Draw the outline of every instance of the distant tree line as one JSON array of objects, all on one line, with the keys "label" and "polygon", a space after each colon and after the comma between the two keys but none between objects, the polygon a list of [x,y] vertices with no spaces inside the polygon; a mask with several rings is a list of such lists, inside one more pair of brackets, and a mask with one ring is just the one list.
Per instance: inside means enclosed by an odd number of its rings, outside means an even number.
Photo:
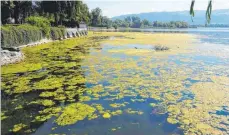
[{"label": "distant tree line", "polygon": [[123,27],[140,28],[149,28],[153,27],[166,28],[188,28],[189,26],[189,24],[187,22],[179,21],[162,22],[158,21],[151,22],[145,19],[141,20],[139,17],[133,16],[129,16],[127,17],[123,20],[119,19],[117,19],[113,21],[113,25],[119,27]]},{"label": "distant tree line", "polygon": [[174,28],[188,28],[189,26],[190,25],[186,22],[180,21],[176,21],[164,22],[154,21],[153,23],[153,27],[159,27]]}]

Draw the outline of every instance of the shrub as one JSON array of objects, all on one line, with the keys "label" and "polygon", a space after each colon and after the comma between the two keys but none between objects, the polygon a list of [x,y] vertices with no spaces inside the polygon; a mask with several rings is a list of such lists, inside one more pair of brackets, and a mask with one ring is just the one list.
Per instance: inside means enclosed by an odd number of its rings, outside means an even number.
[{"label": "shrub", "polygon": [[42,39],[42,33],[41,29],[35,26],[32,26],[27,24],[27,25],[12,26],[10,25],[6,26],[2,26],[1,29],[1,43],[2,47],[13,47],[21,45],[30,43],[31,42],[37,41],[41,39]]},{"label": "shrub", "polygon": [[48,37],[50,32],[50,19],[44,17],[38,16],[29,16],[31,17],[27,17],[25,20],[26,22],[34,26],[40,27],[42,30],[45,36]]},{"label": "shrub", "polygon": [[56,40],[61,39],[59,38],[64,38],[65,34],[65,28],[63,27],[51,27],[50,35],[51,39]]}]

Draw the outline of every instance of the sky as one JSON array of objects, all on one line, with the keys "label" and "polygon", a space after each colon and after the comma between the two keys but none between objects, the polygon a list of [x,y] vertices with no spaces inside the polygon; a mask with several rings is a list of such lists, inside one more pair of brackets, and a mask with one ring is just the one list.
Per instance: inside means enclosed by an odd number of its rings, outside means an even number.
[{"label": "sky", "polygon": [[[97,7],[101,8],[104,16],[112,17],[127,14],[132,14],[148,12],[172,11],[178,11],[189,10],[191,2],[191,0],[83,0],[88,6],[90,10],[93,9]],[[229,0],[213,0],[213,10],[220,9],[229,9]],[[210,0],[196,0],[194,9],[197,10],[205,10],[207,9],[208,1]]]}]

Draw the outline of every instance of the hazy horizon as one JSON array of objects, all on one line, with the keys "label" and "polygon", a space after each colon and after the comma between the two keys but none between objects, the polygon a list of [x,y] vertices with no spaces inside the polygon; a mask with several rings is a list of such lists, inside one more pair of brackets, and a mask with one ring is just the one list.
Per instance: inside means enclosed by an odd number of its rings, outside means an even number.
[{"label": "hazy horizon", "polygon": [[[132,1],[128,0],[123,1],[117,0],[116,1],[112,0],[105,1],[89,0],[84,0],[84,1],[88,6],[90,10],[91,10],[97,7],[101,8],[104,16],[108,16],[110,18],[117,16],[129,14],[135,14],[151,12],[170,12],[181,11],[185,11],[189,10],[191,2],[191,0],[185,0],[187,1],[181,0],[160,0],[142,1],[136,0]],[[213,10],[225,9],[229,9],[229,5],[227,1],[225,0],[220,0],[216,1],[213,1]],[[208,4],[208,0],[196,0],[195,6],[194,9],[197,10],[206,10]]]}]

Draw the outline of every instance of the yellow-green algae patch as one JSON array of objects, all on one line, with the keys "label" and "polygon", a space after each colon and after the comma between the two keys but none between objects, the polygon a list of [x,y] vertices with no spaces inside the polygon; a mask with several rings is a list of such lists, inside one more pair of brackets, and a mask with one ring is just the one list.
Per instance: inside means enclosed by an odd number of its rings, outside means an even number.
[{"label": "yellow-green algae patch", "polygon": [[50,113],[55,114],[60,112],[61,111],[61,107],[49,107],[51,108],[47,108],[41,111],[38,112],[41,114],[45,114]]},{"label": "yellow-green algae patch", "polygon": [[121,110],[115,110],[117,111],[112,111],[111,113],[113,116],[120,115],[124,112]]},{"label": "yellow-green algae patch", "polygon": [[1,121],[8,118],[9,117],[5,115],[5,112],[1,112]]},{"label": "yellow-green algae patch", "polygon": [[81,75],[77,76],[75,76],[70,79],[66,80],[68,81],[64,83],[70,85],[75,85],[79,84],[84,83],[86,82],[85,77]]},{"label": "yellow-green algae patch", "polygon": [[49,89],[53,89],[61,87],[63,82],[64,78],[52,77],[47,77],[49,78],[45,78],[45,79],[38,82],[34,83],[34,89],[45,89],[43,90]]},{"label": "yellow-green algae patch", "polygon": [[13,86],[16,88],[14,88],[14,92],[12,93],[25,93],[31,91],[32,89],[29,85],[30,79],[27,77],[22,77],[18,78],[15,82],[14,84],[13,82]]},{"label": "yellow-green algae patch", "polygon": [[129,55],[140,55],[145,54],[143,55],[150,54],[151,54],[155,52],[155,51],[151,49],[152,50],[146,49],[121,49],[123,50],[119,49],[115,49],[117,50],[110,50],[107,52],[114,53],[121,53]]},{"label": "yellow-green algae patch", "polygon": [[103,114],[103,118],[107,119],[111,117],[110,113],[106,112]]},{"label": "yellow-green algae patch", "polygon": [[80,103],[73,103],[71,104],[64,108],[64,109],[61,115],[57,118],[56,122],[57,124],[62,126],[67,125],[73,124],[79,121],[84,119],[90,115],[92,115],[96,110],[96,109],[86,104]]},{"label": "yellow-green algae patch", "polygon": [[26,125],[21,123],[19,124],[14,125],[14,126],[12,130],[13,132],[17,132],[21,130],[22,128],[26,127]]},{"label": "yellow-green algae patch", "polygon": [[123,102],[122,104],[118,103],[113,103],[109,105],[114,108],[126,107],[125,106],[125,104]]},{"label": "yellow-green algae patch", "polygon": [[[8,74],[21,72],[25,72],[38,70],[42,68],[42,64],[40,63],[30,63],[32,64],[23,62],[22,63],[14,64],[8,64],[10,65],[3,66],[2,73],[3,74]],[[15,68],[16,67],[18,68]]]},{"label": "yellow-green algae patch", "polygon": [[92,120],[98,118],[99,116],[98,115],[94,113],[95,114],[92,114],[88,116],[88,120]]},{"label": "yellow-green algae patch", "polygon": [[[171,49],[170,50],[165,52],[156,52],[156,54],[154,52],[154,55],[161,55],[175,54],[175,55],[179,53],[189,52],[189,53],[194,50],[190,49],[193,48],[193,44],[192,43],[197,40],[196,39],[194,35],[189,34],[173,33],[174,34],[168,33],[149,33],[131,32],[102,32],[99,34],[93,34],[93,36],[114,36],[116,40],[112,40],[108,39],[103,41],[103,43],[115,45],[135,44],[152,45],[162,45],[167,47]],[[152,52],[151,50],[133,49],[130,50],[126,53],[131,55],[138,54],[136,55],[145,53],[144,55]],[[122,51],[120,50],[113,50],[116,51]],[[127,52],[122,52],[125,53]]]},{"label": "yellow-green algae patch", "polygon": [[138,110],[134,110],[130,108],[129,108],[125,110],[127,112],[125,113],[132,114],[136,114],[141,115],[145,112]]},{"label": "yellow-green algae patch", "polygon": [[57,96],[57,94],[58,93],[54,92],[45,91],[43,92],[38,96],[43,97],[50,97]]},{"label": "yellow-green algae patch", "polygon": [[36,104],[46,106],[52,106],[56,103],[51,100],[45,99],[44,100],[40,99],[39,100],[33,101],[28,104]]},{"label": "yellow-green algae patch", "polygon": [[104,112],[104,107],[100,104],[92,104],[92,106],[93,106],[98,110],[100,114],[103,114]]},{"label": "yellow-green algae patch", "polygon": [[39,111],[39,114],[41,115],[36,116],[34,120],[32,121],[35,122],[43,122],[49,119],[53,116],[57,116],[55,117],[59,116],[59,112],[61,112],[62,108],[60,107],[48,107],[50,108],[46,108],[43,110]]}]

